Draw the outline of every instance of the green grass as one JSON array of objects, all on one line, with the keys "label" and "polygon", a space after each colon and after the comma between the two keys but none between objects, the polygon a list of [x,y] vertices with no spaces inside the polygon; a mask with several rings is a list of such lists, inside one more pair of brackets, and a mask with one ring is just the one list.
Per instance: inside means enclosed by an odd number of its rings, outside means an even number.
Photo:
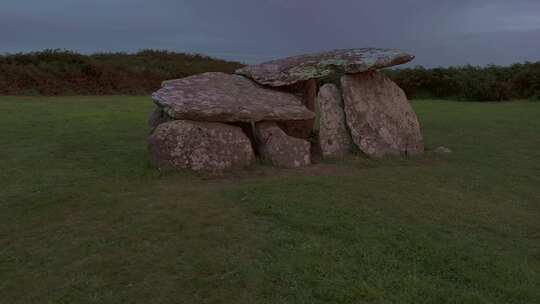
[{"label": "green grass", "polygon": [[427,147],[448,146],[455,152],[448,156],[428,155],[412,160],[370,160],[359,157],[300,170],[279,170],[258,166],[246,172],[209,179],[185,173],[161,173],[148,165],[145,142],[148,132],[145,119],[153,106],[147,97],[82,97],[44,98],[1,97],[0,110],[0,303],[540,303],[540,104],[523,102],[507,103],[465,103],[442,101],[420,101],[413,103],[423,124]]}]

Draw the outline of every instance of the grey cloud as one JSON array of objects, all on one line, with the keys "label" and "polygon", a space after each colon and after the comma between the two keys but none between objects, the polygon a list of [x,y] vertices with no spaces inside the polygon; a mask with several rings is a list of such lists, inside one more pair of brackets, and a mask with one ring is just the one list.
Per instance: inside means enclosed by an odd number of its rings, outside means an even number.
[{"label": "grey cloud", "polygon": [[85,52],[104,51],[133,51],[143,48],[161,48],[179,51],[200,52],[219,57],[250,62],[257,62],[283,56],[335,48],[360,47],[391,47],[400,48],[416,54],[418,59],[412,64],[433,65],[507,63],[526,60],[540,60],[540,54],[535,51],[540,48],[540,2],[525,0],[504,1],[500,0],[457,0],[453,1],[407,0],[398,1],[382,0],[338,0],[334,1],[312,0],[231,0],[227,1],[209,0],[162,0],[158,1],[138,0],[57,0],[53,1],[33,0],[3,0],[0,6],[0,52],[28,51],[46,48],[67,48]]}]

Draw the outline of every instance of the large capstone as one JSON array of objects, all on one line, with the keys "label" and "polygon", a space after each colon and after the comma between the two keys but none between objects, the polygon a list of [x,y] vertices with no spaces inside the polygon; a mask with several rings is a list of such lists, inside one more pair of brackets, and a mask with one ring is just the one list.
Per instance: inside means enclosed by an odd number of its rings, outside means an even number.
[{"label": "large capstone", "polygon": [[346,75],[342,77],[341,82],[345,107],[346,119],[354,142],[362,152],[370,156],[377,157],[388,155],[417,155],[423,153],[424,149],[423,140],[419,122],[415,113],[406,97],[405,93],[392,81],[387,77],[377,72],[367,72],[354,75]]},{"label": "large capstone", "polygon": [[394,49],[362,48],[360,49],[348,49],[304,55],[275,60],[257,65],[247,66],[236,71],[237,74],[246,76],[261,84],[275,87],[280,86],[285,86],[310,79],[316,79],[329,77],[342,74],[351,74],[374,70],[406,63],[414,59],[414,56]]},{"label": "large capstone", "polygon": [[315,118],[315,113],[309,110],[304,106],[301,98],[292,94],[265,88],[242,76],[219,73],[205,73],[198,75],[164,82],[162,88],[152,95],[153,100],[171,119],[216,122],[241,122],[274,121],[306,120]]},{"label": "large capstone", "polygon": [[343,158],[350,152],[352,142],[346,123],[341,92],[337,86],[333,84],[325,84],[320,89],[317,99],[320,110],[319,137],[319,145],[323,158]]},{"label": "large capstone", "polygon": [[269,161],[273,166],[284,168],[296,168],[311,165],[311,153],[310,155],[311,146],[309,142],[305,140],[288,136],[276,123],[270,122],[262,122],[256,124],[256,134],[258,149],[259,153],[264,160]]},{"label": "large capstone", "polygon": [[255,158],[252,146],[248,137],[243,133],[242,129],[238,127],[220,123],[198,122],[182,120],[177,120],[160,124],[149,138],[149,150],[152,161],[160,168],[183,169],[190,169],[194,171],[216,172],[245,167],[251,164]]}]

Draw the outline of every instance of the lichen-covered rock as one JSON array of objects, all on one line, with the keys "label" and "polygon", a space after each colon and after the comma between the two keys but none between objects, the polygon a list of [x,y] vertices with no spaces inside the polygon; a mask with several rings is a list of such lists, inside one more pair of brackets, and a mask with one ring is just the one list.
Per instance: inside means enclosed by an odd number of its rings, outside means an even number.
[{"label": "lichen-covered rock", "polygon": [[275,87],[290,85],[302,81],[321,78],[328,77],[338,74],[351,74],[374,70],[406,63],[415,57],[399,50],[390,49],[362,48],[360,49],[349,49],[303,55],[275,60],[257,65],[247,66],[236,71],[237,74],[246,76],[261,84]]},{"label": "lichen-covered rock", "polygon": [[350,150],[352,142],[346,123],[341,92],[337,86],[333,84],[325,84],[320,89],[317,99],[319,104],[320,112],[319,137],[319,145],[323,158],[342,158],[348,154]]},{"label": "lichen-covered rock", "polygon": [[[317,80],[311,79],[285,88],[283,89],[297,95],[301,96],[304,105],[309,111],[316,112],[315,102],[317,93]],[[304,139],[308,139],[312,133],[315,123],[315,119],[291,121],[280,122],[279,125],[288,135],[298,138]]]},{"label": "lichen-covered rock", "polygon": [[269,121],[305,120],[314,118],[315,114],[304,106],[300,97],[284,92],[265,88],[242,76],[219,73],[205,73],[185,78],[163,82],[163,87],[152,95],[154,102],[164,110],[172,119],[185,120],[219,122],[255,122],[264,120]]},{"label": "lichen-covered rock", "polygon": [[251,143],[247,136],[242,132],[241,128],[220,123],[209,123],[179,120],[160,124],[149,138],[149,150],[152,161],[160,168],[185,169],[190,169],[194,171],[213,172],[219,172],[231,169],[246,167],[252,163],[255,157]]},{"label": "lichen-covered rock", "polygon": [[407,99],[405,93],[393,82],[387,77],[377,72],[367,72],[354,75],[346,75],[342,77],[341,82],[345,107],[346,119],[353,140],[360,150],[370,156],[377,157],[388,155],[398,155],[402,154],[413,155],[421,154],[424,150],[423,139],[419,122],[415,113]]},{"label": "lichen-covered rock", "polygon": [[272,163],[274,166],[284,168],[296,168],[311,165],[311,153],[310,155],[311,146],[309,142],[305,140],[288,136],[276,123],[270,122],[262,122],[256,124],[256,133],[258,148],[260,154],[262,158]]},{"label": "lichen-covered rock", "polygon": [[148,123],[152,132],[158,126],[163,123],[164,123],[168,122],[172,120],[160,107],[156,107],[154,111],[151,114],[148,120]]}]

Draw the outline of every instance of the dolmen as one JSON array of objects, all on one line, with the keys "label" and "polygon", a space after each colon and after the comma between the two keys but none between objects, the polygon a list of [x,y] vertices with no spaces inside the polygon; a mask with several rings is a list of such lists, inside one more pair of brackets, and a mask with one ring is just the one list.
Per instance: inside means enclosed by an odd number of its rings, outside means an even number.
[{"label": "dolmen", "polygon": [[249,166],[258,158],[279,168],[295,168],[311,165],[315,153],[326,159],[342,159],[353,151],[360,151],[370,157],[420,155],[424,152],[423,138],[418,120],[404,92],[392,81],[377,70],[410,62],[415,57],[399,50],[369,48],[340,50],[291,57],[245,67],[236,71],[234,75],[222,73],[205,73],[180,79],[165,81],[160,89],[151,96],[157,107],[148,119],[152,131],[148,141],[151,160],[160,168],[184,169],[215,173]]}]

